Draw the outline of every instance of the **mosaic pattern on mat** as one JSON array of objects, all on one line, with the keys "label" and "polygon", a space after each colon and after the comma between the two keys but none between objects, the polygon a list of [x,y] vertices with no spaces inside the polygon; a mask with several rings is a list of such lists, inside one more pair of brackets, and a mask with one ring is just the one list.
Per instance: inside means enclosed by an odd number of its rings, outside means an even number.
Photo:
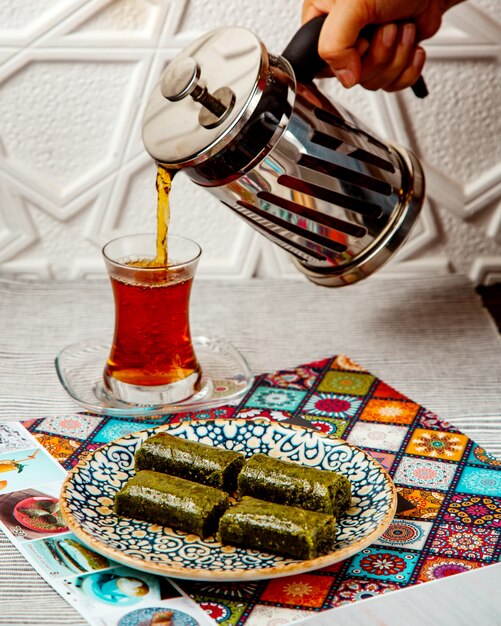
[{"label": "mosaic pattern on mat", "polygon": [[99,417],[84,413],[25,422],[26,426],[66,469],[73,467],[82,456],[123,434],[166,423],[174,423],[192,419],[238,418],[251,419],[258,417],[290,422],[337,436],[363,448],[388,469],[395,481],[403,503],[392,524],[376,543],[353,557],[322,570],[280,579],[248,583],[215,584],[180,581],[184,589],[221,625],[240,626],[247,622],[266,623],[278,618],[287,623],[322,610],[489,565],[499,560],[501,549],[501,463],[449,424],[410,400],[345,356],[332,358],[258,376],[253,387],[237,407],[228,406],[206,411],[136,419]]}]

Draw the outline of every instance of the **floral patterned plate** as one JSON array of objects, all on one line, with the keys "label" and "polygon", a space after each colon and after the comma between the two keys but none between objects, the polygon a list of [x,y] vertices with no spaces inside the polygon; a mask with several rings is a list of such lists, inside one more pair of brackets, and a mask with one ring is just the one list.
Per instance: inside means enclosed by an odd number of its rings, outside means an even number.
[{"label": "floral patterned plate", "polygon": [[[390,524],[396,509],[397,499],[395,487],[389,475],[370,455],[344,441],[298,426],[260,419],[240,420],[193,421],[151,428],[120,438],[91,453],[70,472],[62,488],[61,509],[69,528],[89,547],[115,561],[151,573],[195,580],[226,581],[256,580],[300,573],[331,565],[358,552],[376,540]],[[128,518],[118,518],[113,511],[113,500],[116,493],[134,473],[134,454],[148,437],[160,431],[166,431],[177,436],[211,445],[244,452],[248,456],[260,452],[279,458],[326,470],[338,471],[348,477],[352,485],[352,507],[339,521],[334,549],[331,553],[311,560],[301,561],[273,554],[221,545],[214,536],[203,540],[198,536]]]}]

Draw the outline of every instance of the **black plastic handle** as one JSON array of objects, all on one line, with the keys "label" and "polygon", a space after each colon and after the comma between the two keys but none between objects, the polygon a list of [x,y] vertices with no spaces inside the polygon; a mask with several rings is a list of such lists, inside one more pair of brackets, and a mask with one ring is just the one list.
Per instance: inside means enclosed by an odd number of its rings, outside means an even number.
[{"label": "black plastic handle", "polygon": [[[285,49],[282,55],[290,63],[294,70],[296,78],[298,82],[305,83],[311,82],[327,65],[323,59],[318,55],[318,44],[320,33],[327,15],[323,15],[312,19],[301,27],[293,37]],[[411,88],[416,96],[420,98],[425,98],[428,94],[426,84],[422,76],[420,76]],[[362,31],[363,36],[370,38],[370,30],[367,28]]]}]

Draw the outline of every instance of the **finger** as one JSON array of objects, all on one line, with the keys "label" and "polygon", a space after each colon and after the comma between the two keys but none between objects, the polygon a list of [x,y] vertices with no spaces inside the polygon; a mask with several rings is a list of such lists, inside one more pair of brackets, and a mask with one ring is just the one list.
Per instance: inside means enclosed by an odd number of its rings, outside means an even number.
[{"label": "finger", "polygon": [[[362,58],[369,48],[370,44],[368,40],[364,38],[360,38],[357,42],[356,46],[356,50],[359,56]],[[319,78],[326,78],[331,77],[334,75],[331,68],[327,64],[324,69],[321,70],[317,76]]]},{"label": "finger", "polygon": [[357,52],[360,57],[363,57],[369,49],[370,47],[370,42],[366,39],[362,37],[358,39],[355,47]]},{"label": "finger", "polygon": [[384,65],[379,66],[376,71],[366,77],[363,71],[361,84],[366,88],[372,90],[384,88],[391,83],[397,80],[402,74],[412,63],[415,50],[415,39],[416,29],[414,24],[410,23],[401,26],[396,45],[394,49],[392,58]]},{"label": "finger", "polygon": [[384,87],[385,90],[391,92],[400,90],[415,84],[421,74],[426,58],[426,54],[424,49],[418,46],[415,50],[410,66],[408,66],[396,80]]},{"label": "finger", "polygon": [[305,0],[302,7],[302,13],[301,20],[302,24],[303,24],[321,15],[327,14],[331,7],[329,7],[325,10],[323,10],[312,0]]},{"label": "finger", "polygon": [[319,40],[319,55],[326,61],[340,81],[346,87],[350,87],[360,81],[361,75],[361,67],[360,56],[356,48],[356,44],[361,29],[366,25],[366,21],[356,8],[356,3],[351,2],[343,6],[343,10],[338,10],[340,5],[335,5],[327,17],[321,32]]},{"label": "finger", "polygon": [[376,77],[380,74],[390,65],[394,58],[397,47],[397,38],[399,35],[399,27],[394,23],[390,23],[376,29],[371,41],[369,49],[365,55],[362,65],[362,71],[361,82],[362,84]]},{"label": "finger", "polygon": [[441,25],[442,19],[442,11],[440,8],[440,3],[433,2],[429,4],[427,11],[421,13],[416,17],[415,21],[417,28],[417,40],[418,42],[429,38],[436,34]]}]

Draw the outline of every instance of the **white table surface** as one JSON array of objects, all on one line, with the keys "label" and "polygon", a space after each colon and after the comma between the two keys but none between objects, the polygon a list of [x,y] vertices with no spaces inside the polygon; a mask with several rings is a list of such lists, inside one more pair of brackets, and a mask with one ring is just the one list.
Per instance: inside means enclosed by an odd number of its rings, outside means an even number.
[{"label": "white table surface", "polygon": [[[467,279],[456,275],[431,277],[402,277],[376,276],[366,282],[336,290],[327,290],[302,281],[252,281],[224,282],[199,280],[194,287],[191,318],[193,334],[219,335],[229,340],[246,356],[254,372],[272,371],[344,352],[386,382],[455,425],[481,445],[499,456],[501,449],[501,341],[498,332]],[[111,337],[114,310],[108,283],[25,283],[0,279],[0,420],[17,420],[75,412],[78,408],[59,385],[53,366],[55,353],[70,343],[93,337]],[[467,585],[453,580],[468,576],[463,575],[387,595],[332,612],[321,621],[317,613],[311,624],[404,624],[395,607],[430,601],[441,596],[444,607],[457,595],[463,622],[454,621],[453,613],[426,616],[418,623],[452,625],[461,623],[501,624],[501,616],[495,595],[489,603],[484,589],[499,587],[499,566],[470,573]],[[83,619],[36,574],[1,533],[0,538],[0,624],[25,625],[81,625]],[[463,587],[478,599],[468,604]]]}]

